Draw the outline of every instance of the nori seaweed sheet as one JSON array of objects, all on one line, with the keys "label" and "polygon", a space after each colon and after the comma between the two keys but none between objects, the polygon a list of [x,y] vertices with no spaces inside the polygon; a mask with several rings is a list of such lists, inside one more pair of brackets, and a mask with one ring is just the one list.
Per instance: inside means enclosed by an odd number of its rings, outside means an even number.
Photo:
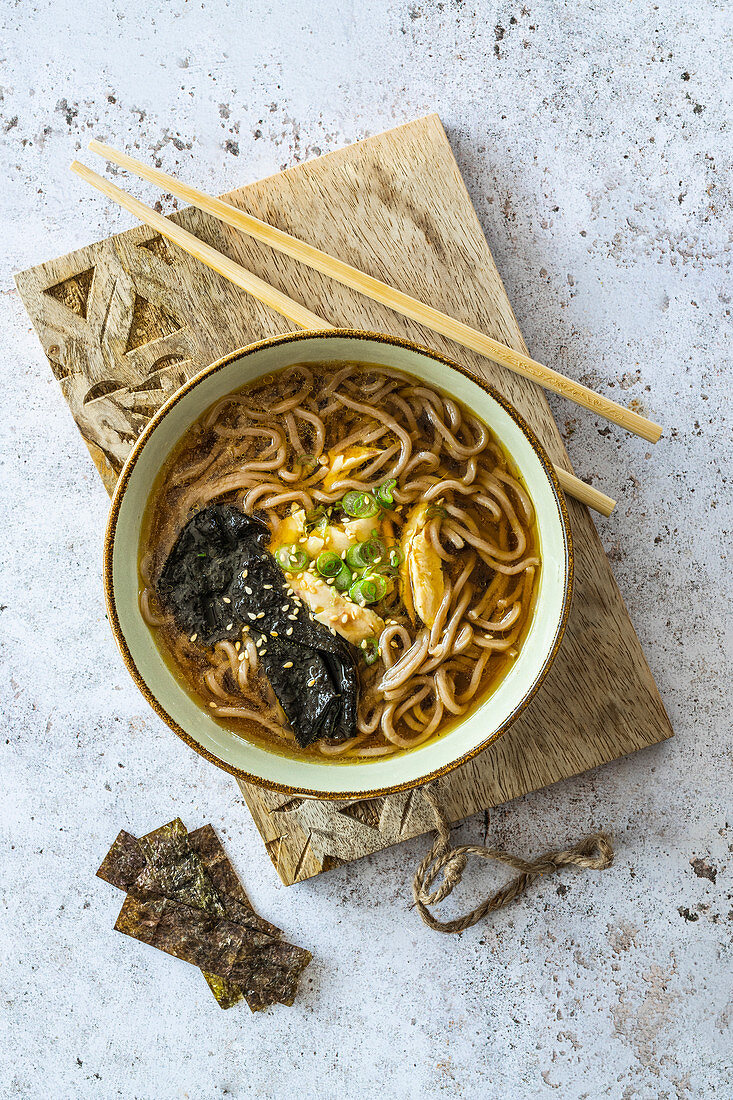
[{"label": "nori seaweed sheet", "polygon": [[[231,901],[238,901],[254,914],[254,909],[212,825],[208,824],[188,834],[189,843],[202,859],[211,880],[220,897],[225,905],[229,902],[228,914],[231,915]],[[243,998],[243,990],[235,983],[206,971],[202,971],[210,987],[221,1007],[226,1009]],[[268,1006],[249,995],[247,999],[251,1011],[257,1011]],[[274,936],[282,935],[281,930],[270,924]]]},{"label": "nori seaweed sheet", "polygon": [[145,867],[128,891],[139,897],[161,896],[190,905],[217,917],[225,917],[254,932],[262,932],[270,936],[280,936],[281,930],[257,915],[249,902],[243,903],[240,899],[228,896],[215,888],[200,854],[191,847],[188,835],[162,835],[150,834],[140,840],[140,846],[146,861]]},{"label": "nori seaweed sheet", "polygon": [[115,929],[239,985],[253,1008],[262,1008],[276,1001],[288,1005],[293,1003],[300,975],[311,960],[311,954],[303,949],[260,933],[254,933],[231,921],[214,917],[196,908],[165,898],[139,898],[128,894],[115,925]]},{"label": "nori seaweed sheet", "polygon": [[137,838],[123,830],[118,835],[99,869],[95,874],[121,890],[126,891],[130,888],[145,867],[145,859],[140,848]]},{"label": "nori seaweed sheet", "polygon": [[[240,986],[233,982],[202,969],[203,975],[211,991],[220,1007],[224,1010],[233,1007],[244,999],[244,994]],[[252,1012],[259,1011],[259,1005],[250,1006]]]},{"label": "nori seaweed sheet", "polygon": [[[97,873],[98,877],[125,891],[135,891],[137,881],[147,866],[141,842],[123,829],[116,839]],[[204,977],[221,1008],[226,1009],[232,1007],[244,998],[244,991],[235,983],[216,975],[202,971]],[[187,835],[185,826],[179,818],[146,835],[142,840],[152,844],[159,840]],[[236,875],[224,852],[212,827],[207,825],[219,847],[220,856],[231,870],[231,878],[236,881]],[[210,842],[211,851],[215,850],[214,845]],[[240,885],[239,891],[246,897]]]},{"label": "nori seaweed sheet", "polygon": [[[292,1004],[300,972],[307,963],[302,957],[309,954],[279,940],[282,931],[256,914],[211,824],[188,835],[179,818],[138,840],[128,833],[120,832],[97,874],[129,894],[115,928],[200,966],[221,1008],[229,1008],[245,996],[252,1012],[275,1002]],[[158,911],[168,914],[154,933],[146,930]],[[225,943],[228,935],[237,951],[226,955]],[[256,950],[257,958],[244,965],[241,957]],[[171,902],[167,910],[155,904],[164,901]],[[211,943],[198,942],[207,935],[214,937]],[[213,966],[195,961],[199,959],[213,961]],[[275,952],[274,943],[282,943],[283,949]],[[177,945],[174,938],[178,932],[183,940]],[[228,967],[232,975],[221,972]],[[242,983],[234,974],[242,974]]]},{"label": "nori seaweed sheet", "polygon": [[213,827],[209,824],[198,829],[188,835],[189,846],[200,856],[228,918],[246,926],[256,927],[275,937],[282,936],[282,930],[264,919],[256,913],[233,868]]},{"label": "nori seaweed sheet", "polygon": [[172,614],[178,626],[206,646],[231,637],[246,624],[253,638],[264,642],[261,660],[264,669],[302,748],[323,737],[336,742],[356,735],[358,684],[353,647],[316,620],[306,607],[297,605],[281,568],[266,548],[269,534],[266,524],[231,505],[215,504],[200,510],[181,530],[155,586],[162,605]]},{"label": "nori seaweed sheet", "polygon": [[254,909],[212,825],[208,824],[188,833],[189,846],[201,857],[211,880],[218,892],[237,899],[250,908]]}]

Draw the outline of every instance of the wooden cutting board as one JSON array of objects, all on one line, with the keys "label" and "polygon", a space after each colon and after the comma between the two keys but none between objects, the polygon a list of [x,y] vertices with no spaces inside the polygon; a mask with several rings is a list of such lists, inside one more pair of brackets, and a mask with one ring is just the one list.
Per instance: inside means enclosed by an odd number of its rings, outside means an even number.
[{"label": "wooden cutting board", "polygon": [[[20,273],[15,280],[52,368],[107,489],[111,492],[131,445],[155,410],[184,380],[226,352],[288,329],[290,324],[142,226]],[[438,116],[431,115],[229,193],[227,200],[522,351],[527,349]],[[672,730],[588,510],[569,499],[576,558],[575,594],[567,632],[558,656],[540,692],[512,728],[489,749],[442,780],[441,797],[449,818],[455,821],[668,738]],[[572,468],[541,388],[465,350],[190,208],[173,216],[176,221],[332,323],[403,335],[450,355],[507,395],[534,429],[555,463]],[[241,782],[242,793],[280,877],[288,885],[431,829],[433,815],[419,790],[347,805],[292,798]]]}]

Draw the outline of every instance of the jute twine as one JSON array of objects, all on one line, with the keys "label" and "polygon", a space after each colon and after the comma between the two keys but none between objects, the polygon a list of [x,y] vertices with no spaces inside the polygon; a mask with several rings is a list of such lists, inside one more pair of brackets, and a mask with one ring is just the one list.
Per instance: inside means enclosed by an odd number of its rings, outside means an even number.
[{"label": "jute twine", "polygon": [[[610,837],[603,831],[587,837],[566,850],[550,851],[531,862],[494,848],[480,845],[466,845],[450,848],[450,825],[437,797],[437,784],[433,783],[423,788],[423,793],[435,813],[437,835],[434,843],[415,873],[412,886],[415,904],[424,923],[436,931],[451,933],[461,932],[475,924],[490,913],[502,908],[523,894],[534,880],[540,876],[551,874],[562,867],[571,866],[595,870],[606,869],[612,864],[614,852]],[[448,896],[461,881],[469,856],[498,861],[520,873],[464,916],[454,920],[442,921],[433,916],[428,907],[438,904]],[[442,870],[442,880],[435,890],[431,888]]]}]

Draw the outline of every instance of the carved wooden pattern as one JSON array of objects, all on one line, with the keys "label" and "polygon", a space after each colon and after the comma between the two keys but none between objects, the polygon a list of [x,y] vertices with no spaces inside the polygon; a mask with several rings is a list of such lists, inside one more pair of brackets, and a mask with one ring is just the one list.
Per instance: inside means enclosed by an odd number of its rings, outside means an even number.
[{"label": "carved wooden pattern", "polygon": [[70,277],[57,284],[46,289],[45,293],[49,295],[64,305],[70,310],[86,320],[87,306],[95,269],[91,268]]},{"label": "carved wooden pattern", "polygon": [[[230,350],[289,329],[289,323],[141,226],[20,274],[16,281],[54,373],[107,488],[111,491],[130,447],[155,409],[188,377]],[[235,191],[228,200],[520,350],[527,350],[438,117],[432,115]],[[451,820],[457,820],[668,738],[671,728],[588,511],[569,499],[576,554],[576,591],[566,637],[548,678],[529,708],[494,746],[441,781],[441,799]],[[294,798],[241,783],[241,790],[282,881],[290,884],[424,832],[432,826],[431,810],[419,790],[347,805]],[[463,349],[190,208],[173,216],[186,228],[333,323],[401,334],[448,354],[504,392],[533,427],[555,462],[571,468],[543,392],[537,386]]]}]

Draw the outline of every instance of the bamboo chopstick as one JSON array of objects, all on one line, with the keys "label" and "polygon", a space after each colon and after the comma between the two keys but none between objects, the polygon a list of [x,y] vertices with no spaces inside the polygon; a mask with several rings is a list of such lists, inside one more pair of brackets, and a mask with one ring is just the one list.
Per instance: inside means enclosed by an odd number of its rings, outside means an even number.
[{"label": "bamboo chopstick", "polygon": [[[72,171],[141,221],[236,285],[299,326],[306,329],[330,329],[336,327],[327,322],[175,223],[77,161],[69,165]],[[614,500],[555,464],[555,472],[564,491],[605,516],[609,516],[617,504]]]},{"label": "bamboo chopstick", "polygon": [[155,184],[213,216],[403,315],[501,364],[515,373],[531,379],[543,387],[559,394],[652,443],[657,442],[661,435],[661,426],[501,343],[338,259],[217,198],[208,195],[151,166],[96,140],[91,140],[89,150]]},{"label": "bamboo chopstick", "polygon": [[70,166],[71,170],[149,226],[266,305],[272,308],[299,326],[308,329],[330,328],[334,327],[212,247],[102,177],[81,163],[74,161]]},{"label": "bamboo chopstick", "polygon": [[554,471],[563,490],[575,499],[593,509],[606,517],[610,516],[616,506],[615,500],[577,477],[557,464],[553,464]]}]

